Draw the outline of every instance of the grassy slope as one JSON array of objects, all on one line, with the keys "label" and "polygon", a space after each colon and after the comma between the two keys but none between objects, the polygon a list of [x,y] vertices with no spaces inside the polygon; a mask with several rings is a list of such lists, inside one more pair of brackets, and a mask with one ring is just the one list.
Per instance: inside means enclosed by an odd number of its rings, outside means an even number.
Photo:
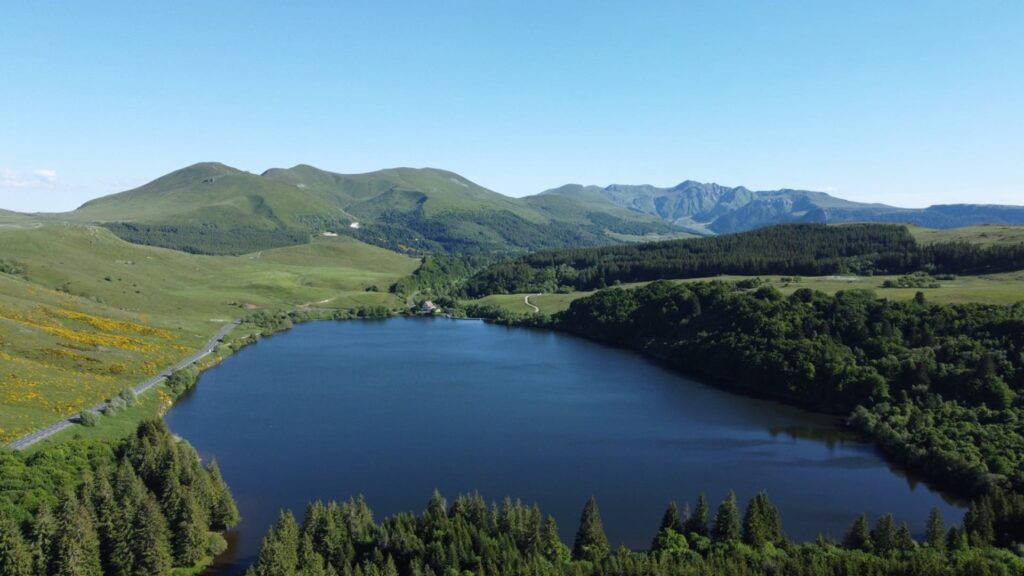
[{"label": "grassy slope", "polygon": [[254,308],[290,308],[307,304],[340,308],[379,304],[397,306],[402,303],[391,294],[365,291],[368,286],[385,287],[416,268],[418,261],[346,238],[321,238],[308,245],[276,249],[242,256],[198,256],[123,242],[103,228],[63,224],[31,228],[0,228],[0,259],[17,262],[26,269],[25,278],[0,274],[0,440],[8,440],[88,406],[144,379],[199,348],[220,326]]},{"label": "grassy slope", "polygon": [[961,241],[977,244],[987,245],[1004,244],[1016,244],[1024,242],[1024,226],[1004,225],[982,225],[968,227],[948,229],[933,229],[914,226],[907,227],[919,242],[928,244],[938,242]]},{"label": "grassy slope", "polygon": [[191,166],[164,176],[133,190],[100,198],[89,202],[73,212],[63,215],[69,219],[82,222],[105,222],[124,221],[156,224],[206,222],[211,222],[230,227],[238,226],[268,228],[298,225],[300,217],[313,215],[346,217],[337,199],[314,191],[299,189],[295,186],[244,172],[216,163],[203,163]]}]

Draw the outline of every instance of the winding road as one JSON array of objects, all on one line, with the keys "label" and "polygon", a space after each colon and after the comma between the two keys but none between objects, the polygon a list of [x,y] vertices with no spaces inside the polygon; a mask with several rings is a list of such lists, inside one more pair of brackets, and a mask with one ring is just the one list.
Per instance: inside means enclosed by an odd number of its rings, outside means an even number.
[{"label": "winding road", "polygon": [[533,309],[534,313],[540,313],[539,307],[535,305],[530,302],[530,296],[539,296],[543,293],[535,293],[537,294],[532,294],[524,296],[524,303]]},{"label": "winding road", "polygon": [[[175,371],[182,369],[200,360],[213,352],[215,348],[229,331],[239,324],[238,320],[223,326],[203,349],[184,359],[163,372],[135,386],[134,390],[136,394],[140,395],[168,377]],[[37,431],[11,442],[8,446],[15,450],[21,450],[78,423],[78,414]],[[107,402],[103,402],[88,410],[94,413],[100,413],[102,409],[106,407]]]}]

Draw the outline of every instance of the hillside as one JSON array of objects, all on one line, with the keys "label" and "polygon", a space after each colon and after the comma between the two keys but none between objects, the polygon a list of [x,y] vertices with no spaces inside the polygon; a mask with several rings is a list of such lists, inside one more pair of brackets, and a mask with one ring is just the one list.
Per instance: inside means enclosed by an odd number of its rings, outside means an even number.
[{"label": "hillside", "polygon": [[268,250],[246,256],[202,256],[124,242],[102,227],[60,224],[27,229],[0,229],[0,375],[0,442],[5,442],[31,430],[64,418],[152,375],[192,353],[226,323],[260,309],[290,309],[312,305],[326,308],[399,307],[404,303],[390,293],[378,292],[416,268],[419,261],[347,238],[319,238],[309,244]]},{"label": "hillside", "polygon": [[950,205],[916,209],[852,202],[820,192],[787,189],[764,192],[688,180],[667,189],[648,185],[587,186],[571,184],[522,198],[514,198],[489,190],[453,172],[430,168],[394,168],[359,174],[340,174],[301,164],[288,169],[272,168],[258,175],[210,161],[182,168],[137,188],[89,201],[71,213],[48,215],[26,215],[0,211],[0,226],[30,226],[53,220],[102,225],[126,241],[200,254],[239,254],[304,243],[325,233],[346,235],[395,251],[413,254],[447,254],[516,255],[538,250],[609,245],[740,232],[778,224],[878,222],[911,224],[940,229],[986,224],[1001,225],[1024,224],[1024,206]]},{"label": "hillside", "polygon": [[398,251],[415,253],[432,252],[474,253],[517,252],[543,248],[614,243],[619,240],[610,234],[639,235],[672,233],[672,227],[656,218],[608,206],[590,215],[583,205],[571,201],[551,209],[495,193],[451,172],[434,169],[397,168],[356,175],[335,174],[303,164],[289,169],[271,169],[258,176],[216,163],[201,163],[174,172],[135,189],[91,201],[65,216],[73,221],[100,223],[125,240],[197,253],[234,254],[308,242],[311,236],[327,232],[350,235],[364,241]]},{"label": "hillside", "polygon": [[588,290],[624,283],[729,275],[796,275],[801,276],[907,274],[920,271],[949,275],[988,274],[1024,269],[1024,243],[1005,242],[988,245],[958,241],[919,243],[905,226],[882,224],[849,224],[837,226],[818,224],[787,224],[728,235],[618,246],[549,250],[494,264],[474,275],[464,287],[468,295],[477,297],[491,294]]}]

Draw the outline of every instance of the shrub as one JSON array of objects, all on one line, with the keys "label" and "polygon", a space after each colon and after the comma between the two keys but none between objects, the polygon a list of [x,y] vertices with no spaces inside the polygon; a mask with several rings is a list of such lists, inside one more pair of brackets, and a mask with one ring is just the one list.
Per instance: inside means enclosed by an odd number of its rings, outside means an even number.
[{"label": "shrub", "polygon": [[99,419],[99,415],[91,410],[87,410],[80,413],[78,417],[79,423],[84,426],[89,427],[94,427],[98,423]]}]

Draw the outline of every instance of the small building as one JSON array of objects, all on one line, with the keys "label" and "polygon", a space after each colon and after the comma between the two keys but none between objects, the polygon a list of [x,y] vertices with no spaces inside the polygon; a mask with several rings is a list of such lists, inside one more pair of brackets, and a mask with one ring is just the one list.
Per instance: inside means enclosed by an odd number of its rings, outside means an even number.
[{"label": "small building", "polygon": [[429,300],[425,300],[420,307],[420,312],[424,314],[431,314],[435,312],[438,308],[433,302]]},{"label": "small building", "polygon": [[337,233],[333,232],[326,231],[322,233],[322,236],[327,237],[337,237],[338,235]]},{"label": "small building", "polygon": [[348,226],[352,229],[359,229],[360,227],[360,223],[358,222],[353,222]]}]

